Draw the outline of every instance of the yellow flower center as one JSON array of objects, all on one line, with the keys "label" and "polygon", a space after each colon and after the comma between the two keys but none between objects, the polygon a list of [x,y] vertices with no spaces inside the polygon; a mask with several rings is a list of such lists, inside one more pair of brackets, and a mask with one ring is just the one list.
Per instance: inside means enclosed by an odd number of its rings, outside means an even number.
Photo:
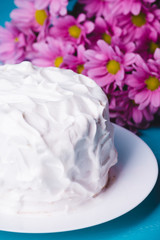
[{"label": "yellow flower center", "polygon": [[16,44],[19,40],[19,38],[17,37],[16,38],[15,36],[14,41]]},{"label": "yellow flower center", "polygon": [[150,53],[154,54],[152,53],[154,53],[156,49],[160,47],[158,44],[152,41],[151,41],[149,45],[149,49]]},{"label": "yellow flower center", "polygon": [[70,36],[77,39],[77,37],[78,39],[81,33],[81,30],[78,26],[74,25],[70,27],[69,27],[68,31],[69,31]]},{"label": "yellow flower center", "polygon": [[84,69],[84,65],[82,64],[81,64],[77,66],[77,73],[81,74]]},{"label": "yellow flower center", "polygon": [[38,24],[42,26],[43,26],[44,23],[47,18],[47,14],[45,10],[36,10],[35,13],[35,18]]},{"label": "yellow flower center", "polygon": [[102,36],[102,38],[106,43],[111,44],[111,36],[105,33],[103,33]]},{"label": "yellow flower center", "polygon": [[55,68],[56,67],[60,67],[60,66],[63,62],[63,57],[61,56],[59,56],[55,58],[54,63]]},{"label": "yellow flower center", "polygon": [[14,40],[15,43],[19,42],[19,38],[17,37],[15,37]]},{"label": "yellow flower center", "polygon": [[146,21],[146,17],[144,13],[142,12],[137,15],[132,15],[131,19],[133,24],[138,27],[142,27],[141,26],[145,25]]},{"label": "yellow flower center", "polygon": [[107,70],[109,73],[114,75],[117,74],[117,73],[120,69],[120,63],[119,62],[114,60],[110,60],[107,64],[106,69],[107,67]]},{"label": "yellow flower center", "polygon": [[152,90],[150,91],[154,91],[154,90],[158,89],[159,85],[160,87],[160,83],[159,79],[153,76],[150,76],[149,78],[145,80],[146,86],[147,84],[147,89]]}]

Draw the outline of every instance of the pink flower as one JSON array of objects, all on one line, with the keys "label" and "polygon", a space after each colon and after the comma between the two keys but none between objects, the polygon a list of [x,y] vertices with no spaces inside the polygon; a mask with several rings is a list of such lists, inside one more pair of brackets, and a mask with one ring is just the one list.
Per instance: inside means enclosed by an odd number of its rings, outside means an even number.
[{"label": "pink flower", "polygon": [[145,128],[149,126],[149,122],[151,122],[153,120],[154,116],[153,114],[148,107],[147,107],[142,110],[139,109],[138,104],[134,104],[136,103],[128,97],[128,91],[116,91],[109,95],[109,108],[111,120],[120,125],[124,127],[128,127],[130,130],[135,131],[136,131],[136,128]]},{"label": "pink flower", "polygon": [[67,55],[66,58],[67,64],[69,68],[76,72],[80,74],[85,74],[86,70],[85,72],[84,64],[86,60],[84,54],[86,50],[84,46],[83,45],[79,45],[77,48],[76,55]]},{"label": "pink flower", "polygon": [[0,61],[4,63],[17,63],[25,60],[32,61],[33,64],[43,67],[49,66],[72,69],[73,71],[87,75],[95,81],[104,91],[108,95],[109,99],[110,116],[113,121],[134,131],[137,128],[143,128],[148,127],[150,122],[154,119],[155,114],[160,114],[160,11],[158,1],[154,0],[72,0],[77,3],[74,11],[67,15],[67,6],[69,11],[72,1],[68,0],[14,0],[17,7],[11,13],[11,23],[6,23],[6,29],[0,27]]},{"label": "pink flower", "polygon": [[122,15],[117,16],[117,24],[121,29],[122,27],[122,33],[123,39],[125,42],[134,41],[141,38],[144,34],[146,34],[156,41],[159,33],[160,33],[160,10],[156,8],[155,4],[154,6],[148,8],[143,6],[141,9],[140,13],[138,15],[134,15],[130,13],[127,15]]},{"label": "pink flower", "polygon": [[[134,100],[136,104],[140,105],[138,106],[139,110],[144,110],[148,105],[152,111],[153,112],[155,112],[155,109],[160,107],[160,60],[152,60],[147,62],[147,63],[139,56],[137,56],[135,68],[135,69],[130,76],[129,74],[126,79],[126,84],[130,86],[129,94],[129,98]],[[156,56],[157,50],[156,50],[154,55],[156,59]]]},{"label": "pink flower", "polygon": [[45,67],[50,66],[67,68],[67,63],[66,59],[68,54],[72,54],[74,53],[74,49],[70,42],[64,42],[60,39],[54,39],[50,37],[47,37],[46,40],[41,41],[34,44],[33,43],[33,48],[35,51],[35,52],[32,57],[32,63],[39,66]]},{"label": "pink flower", "polygon": [[121,38],[122,29],[121,29],[117,26],[117,22],[115,18],[110,22],[105,20],[101,17],[97,17],[95,20],[95,28],[91,34],[91,36],[89,39],[91,42],[91,48],[95,46],[96,42],[101,39],[102,39],[107,43],[112,46],[113,46],[117,45],[121,50],[121,51],[125,53],[128,52],[133,52],[135,49],[135,44],[132,42],[124,43]]},{"label": "pink flower", "polygon": [[131,65],[134,63],[135,59],[135,54],[133,53],[122,53],[119,48],[118,46],[112,47],[102,40],[97,41],[97,45],[96,49],[92,50],[87,50],[85,54],[85,55],[88,60],[88,62],[86,62],[85,66],[88,76],[95,80],[97,84],[101,86],[101,87],[105,87],[109,88],[110,84],[114,83],[114,88],[116,88],[116,86],[122,87],[123,86],[123,82],[125,75],[125,71],[130,71],[131,69]]},{"label": "pink flower", "polygon": [[113,5],[113,12],[116,12],[116,14],[122,14],[126,15],[130,13],[134,14],[132,15],[137,15],[139,14],[144,3],[152,3],[156,1],[154,0],[117,0]]},{"label": "pink flower", "polygon": [[18,63],[24,60],[25,52],[25,44],[26,46],[25,37],[23,33],[22,33],[11,23],[6,22],[5,27],[7,28],[0,27],[0,61],[4,62],[5,63],[9,63],[13,64],[14,63]]},{"label": "pink flower", "polygon": [[157,41],[153,40],[155,39],[151,37],[153,36],[148,36],[147,31],[141,38],[136,40],[136,44],[134,45],[136,45],[135,52],[138,53],[146,62],[149,58],[153,58],[154,53],[157,48],[160,48],[160,38],[158,37]]},{"label": "pink flower", "polygon": [[86,11],[87,15],[89,18],[95,16],[103,16],[104,18],[109,14],[112,4],[117,0],[102,0],[104,1],[100,0],[79,0],[78,2],[82,4],[84,4],[84,10]]},{"label": "pink flower", "polygon": [[86,18],[85,14],[80,14],[76,20],[73,16],[69,15],[62,17],[60,17],[54,20],[54,25],[50,30],[51,37],[52,36],[56,38],[59,37],[63,38],[66,41],[71,41],[75,43],[76,44],[80,44],[86,42],[84,41],[88,42],[86,35],[92,32],[94,28],[94,23],[90,21],[87,21]]},{"label": "pink flower", "polygon": [[117,27],[115,21],[110,22],[103,20],[105,19],[101,17],[97,17],[95,20],[95,27],[92,33],[90,38],[92,45],[96,44],[97,40],[102,39],[110,45],[118,45],[118,42],[120,42],[119,36],[120,37],[122,31],[121,28]]},{"label": "pink flower", "polygon": [[47,9],[45,8],[49,7],[50,12],[52,16],[56,16],[60,15],[62,16],[66,15],[67,11],[68,0],[35,0],[35,5],[36,9],[42,10],[40,9]]},{"label": "pink flower", "polygon": [[30,31],[39,32],[47,27],[48,13],[47,9],[41,9],[43,10],[36,9],[35,4],[36,3],[32,1],[20,0],[15,0],[15,3],[18,8],[13,10],[10,15],[12,19],[15,24],[20,30],[26,34],[30,34]]}]

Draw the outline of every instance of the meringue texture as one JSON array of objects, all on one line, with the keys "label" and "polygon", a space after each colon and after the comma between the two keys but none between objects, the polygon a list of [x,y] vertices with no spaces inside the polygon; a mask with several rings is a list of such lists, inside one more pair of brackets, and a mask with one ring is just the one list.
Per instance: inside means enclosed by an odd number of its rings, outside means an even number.
[{"label": "meringue texture", "polygon": [[46,213],[56,211],[64,211],[70,208],[75,208],[80,204],[82,204],[101,192],[108,180],[108,171],[117,161],[117,154],[113,142],[113,129],[109,119],[108,108],[108,101],[105,95],[99,86],[93,81],[87,77],[73,72],[74,71],[50,67],[46,68],[36,67],[29,62],[22,62],[21,64],[0,66],[0,176],[0,208],[5,211],[19,213]]}]

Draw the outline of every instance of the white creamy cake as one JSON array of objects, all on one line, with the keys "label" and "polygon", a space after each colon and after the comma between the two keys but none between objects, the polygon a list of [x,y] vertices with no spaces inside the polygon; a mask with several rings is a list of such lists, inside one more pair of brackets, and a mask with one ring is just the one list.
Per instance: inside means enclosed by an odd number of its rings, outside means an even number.
[{"label": "white creamy cake", "polygon": [[97,84],[87,77],[75,73],[70,70],[61,69],[52,67],[44,68],[36,67],[27,61],[16,65],[8,65],[0,66],[0,208],[6,211],[12,211],[18,213],[46,213],[59,210],[65,210],[69,208],[74,208],[99,194],[106,185],[108,178],[109,169],[117,162],[117,153],[114,147],[112,126],[109,120],[108,107],[108,102],[106,96]]}]

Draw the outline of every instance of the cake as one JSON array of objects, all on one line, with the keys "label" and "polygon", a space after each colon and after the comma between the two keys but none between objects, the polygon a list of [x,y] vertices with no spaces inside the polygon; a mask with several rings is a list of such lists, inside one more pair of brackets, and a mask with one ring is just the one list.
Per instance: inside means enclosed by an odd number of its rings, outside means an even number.
[{"label": "cake", "polygon": [[11,211],[17,213],[45,213],[74,208],[97,196],[103,190],[107,183],[109,170],[117,161],[117,153],[114,146],[113,139],[113,127],[109,120],[108,107],[108,101],[105,95],[99,86],[93,81],[87,77],[69,70],[51,67],[43,68],[34,66],[29,62],[23,62],[19,64],[0,66],[0,176],[0,209],[6,211]]}]

